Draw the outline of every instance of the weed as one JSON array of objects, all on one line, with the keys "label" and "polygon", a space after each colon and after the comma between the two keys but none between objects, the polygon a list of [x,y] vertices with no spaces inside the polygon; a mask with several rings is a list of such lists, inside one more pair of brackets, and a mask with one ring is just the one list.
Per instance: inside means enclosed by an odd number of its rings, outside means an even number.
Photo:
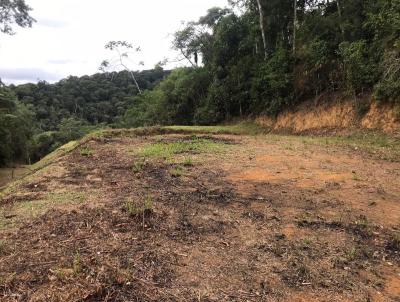
[{"label": "weed", "polygon": [[191,167],[194,166],[193,160],[189,157],[190,158],[186,158],[183,162],[183,164],[182,162],[183,166],[187,167]]},{"label": "weed", "polygon": [[153,202],[152,198],[149,194],[143,201],[142,206],[137,206],[133,200],[132,199],[128,199],[125,203],[125,209],[127,213],[131,216],[137,216],[140,214],[147,214],[151,212],[153,207]]},{"label": "weed", "polygon": [[79,252],[77,252],[74,257],[73,262],[73,271],[75,275],[77,275],[82,272],[82,266],[81,257]]},{"label": "weed", "polygon": [[153,206],[153,201],[151,196],[149,195],[148,195],[145,200],[144,203],[144,211],[148,210],[152,210]]},{"label": "weed", "polygon": [[146,162],[145,164],[145,160],[141,160],[143,161],[138,161],[133,164],[132,171],[135,174],[139,173],[144,169]]},{"label": "weed", "polygon": [[128,199],[125,203],[125,209],[130,216],[134,216],[140,213],[140,208],[137,207],[132,199]]},{"label": "weed", "polygon": [[84,147],[80,149],[80,152],[81,156],[88,157],[93,155],[94,153],[94,151],[87,147]]},{"label": "weed", "polygon": [[184,175],[184,170],[181,166],[177,166],[177,167],[170,170],[170,173],[172,177],[180,177]]}]

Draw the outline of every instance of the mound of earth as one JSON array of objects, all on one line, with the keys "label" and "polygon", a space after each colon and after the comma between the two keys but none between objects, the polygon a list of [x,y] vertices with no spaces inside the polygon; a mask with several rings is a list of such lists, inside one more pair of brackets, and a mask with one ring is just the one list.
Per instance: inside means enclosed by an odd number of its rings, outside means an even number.
[{"label": "mound of earth", "polygon": [[104,135],[90,140],[22,181],[0,200],[0,301],[342,301],[400,301],[400,164],[373,158],[362,153],[340,147],[312,145],[285,137],[216,135],[155,134],[142,136]]}]

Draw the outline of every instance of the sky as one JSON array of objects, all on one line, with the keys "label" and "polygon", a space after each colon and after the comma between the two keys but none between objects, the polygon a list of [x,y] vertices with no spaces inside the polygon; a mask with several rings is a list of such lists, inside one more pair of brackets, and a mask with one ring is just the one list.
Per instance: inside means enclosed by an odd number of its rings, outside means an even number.
[{"label": "sky", "polygon": [[[227,0],[155,0],[151,1],[133,0],[26,0],[27,4],[33,8],[31,14],[37,21],[32,28],[22,29],[14,27],[16,35],[10,36],[0,33],[0,79],[7,84],[18,84],[43,80],[50,82],[55,82],[70,75],[79,76],[97,73],[102,60],[114,58],[113,53],[104,49],[104,45],[111,40],[124,40],[130,42],[135,47],[140,46],[142,51],[131,56],[130,68],[135,70],[144,69],[150,69],[166,57],[172,61],[165,68],[172,68],[185,64],[181,62],[172,62],[179,54],[171,49],[172,34],[182,27],[182,22],[197,20],[201,16],[206,14],[208,8],[216,6],[223,7],[227,5]],[[144,66],[139,65],[140,60],[144,62]]]}]

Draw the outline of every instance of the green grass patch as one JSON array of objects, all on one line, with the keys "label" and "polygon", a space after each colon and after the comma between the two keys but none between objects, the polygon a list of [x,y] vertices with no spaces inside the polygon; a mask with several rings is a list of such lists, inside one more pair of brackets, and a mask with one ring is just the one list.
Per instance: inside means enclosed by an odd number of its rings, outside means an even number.
[{"label": "green grass patch", "polygon": [[146,146],[141,150],[139,152],[139,156],[146,158],[155,158],[172,159],[174,155],[185,154],[196,154],[210,152],[215,152],[221,149],[225,144],[218,142],[212,140],[201,138],[194,136],[192,139],[172,142],[159,142]]},{"label": "green grass patch", "polygon": [[80,152],[81,156],[88,157],[93,155],[94,153],[94,151],[87,147],[84,147],[80,149]]},{"label": "green grass patch", "polygon": [[[69,205],[75,205],[80,204],[86,202],[87,198],[86,194],[81,192],[54,192],[52,193],[48,193],[43,199],[39,200],[29,200],[21,202],[17,202],[10,208],[5,209],[0,207],[0,230],[12,228],[17,222],[20,222],[27,218],[34,218],[39,216],[43,214],[50,209],[58,206]],[[15,216],[15,217],[8,219],[5,218],[7,213],[10,216]]]}]

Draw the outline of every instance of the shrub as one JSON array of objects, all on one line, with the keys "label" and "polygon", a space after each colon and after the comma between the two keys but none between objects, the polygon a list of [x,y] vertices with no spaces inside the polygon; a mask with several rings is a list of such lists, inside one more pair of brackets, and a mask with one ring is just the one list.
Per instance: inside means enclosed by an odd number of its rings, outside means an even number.
[{"label": "shrub", "polygon": [[367,44],[365,40],[360,40],[355,42],[344,42],[339,45],[339,53],[343,63],[343,67],[345,86],[351,91],[355,93],[361,92],[373,86],[379,76],[379,72],[377,66],[368,52]]}]

